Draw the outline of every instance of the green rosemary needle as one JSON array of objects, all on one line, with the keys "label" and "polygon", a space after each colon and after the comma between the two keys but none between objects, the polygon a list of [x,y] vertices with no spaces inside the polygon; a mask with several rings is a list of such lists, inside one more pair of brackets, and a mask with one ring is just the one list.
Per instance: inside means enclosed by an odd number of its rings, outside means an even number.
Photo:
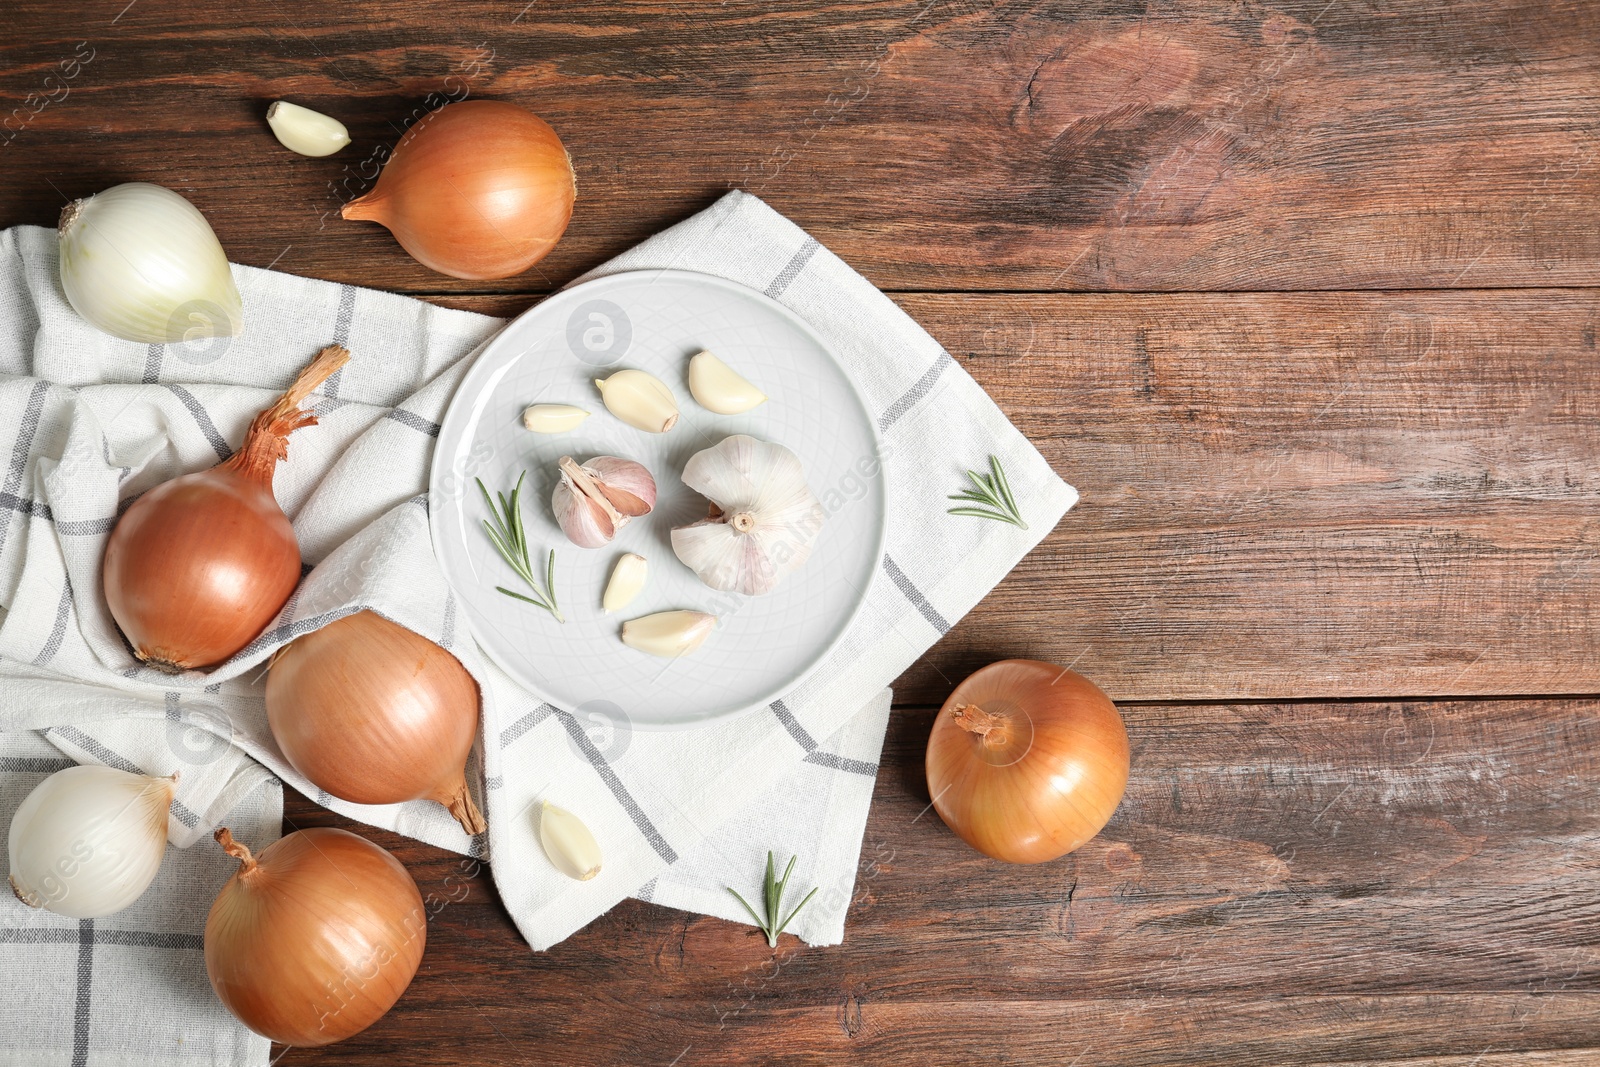
[{"label": "green rosemary needle", "polygon": [[810,901],[817,891],[816,887],[779,922],[782,897],[797,858],[792,856],[781,879],[776,879],[773,854],[769,851],[767,861],[764,884],[764,900],[767,916],[764,920],[739,893],[730,887],[725,887],[742,905],[766,936],[769,946],[776,948],[779,936],[798,912]]},{"label": "green rosemary needle", "polygon": [[498,505],[480,479],[475,479],[492,516],[483,523],[490,539],[503,559],[528,585],[535,595],[530,597],[496,585],[496,590],[510,597],[527,602],[550,612],[558,622],[564,623],[564,618],[557,605],[553,584],[554,550],[549,551],[545,568],[544,587],[540,587],[534,573],[520,507],[520,495],[526,471],[519,478],[508,499],[504,494],[496,493]]},{"label": "green rosemary needle", "polygon": [[999,459],[992,454],[989,458],[990,473],[986,475],[970,470],[966,473],[973,486],[957,494],[950,495],[949,499],[983,506],[979,507],[966,506],[949,508],[948,514],[975,517],[1010,523],[1025,530],[1029,527],[1021,516]]}]

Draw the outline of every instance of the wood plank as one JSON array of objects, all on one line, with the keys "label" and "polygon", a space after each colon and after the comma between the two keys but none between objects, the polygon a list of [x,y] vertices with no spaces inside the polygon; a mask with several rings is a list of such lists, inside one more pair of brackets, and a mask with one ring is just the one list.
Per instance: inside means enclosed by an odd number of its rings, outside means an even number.
[{"label": "wood plank", "polygon": [[951,682],[1004,653],[1073,663],[1121,699],[1578,693],[1600,691],[1600,392],[1595,341],[1600,295],[1593,291],[1025,298],[909,296],[902,301],[961,361],[1084,499],[1048,540],[902,681],[904,701],[942,701]]},{"label": "wood plank", "polygon": [[[1074,665],[1121,700],[1565,694],[1600,692],[1600,382],[1595,372],[1600,291],[1048,296],[905,294],[897,298],[985,388],[1083,498],[1052,535],[895,685],[902,703],[939,703],[962,677],[995,658],[1026,656]],[[447,299],[456,306],[514,314],[529,298]],[[959,487],[963,462],[982,457],[950,457],[950,486]]]},{"label": "wood plank", "polygon": [[[1600,841],[1600,703],[1551,700],[1257,705],[1125,706],[1134,766],[1126,800],[1100,839],[1062,861],[1031,867],[1000,865],[967,849],[928,810],[921,763],[932,710],[899,709],[892,720],[843,946],[812,950],[787,937],[773,953],[751,929],[650,905],[627,902],[548,953],[532,954],[516,936],[480,867],[388,833],[365,831],[404,858],[434,908],[423,971],[394,1011],[372,1030],[324,1053],[291,1052],[283,1063],[378,1063],[397,1054],[414,1063],[612,1062],[944,1064],[962,1062],[1173,1064],[1380,1063],[1433,1057],[1441,1063],[1574,1064],[1600,1060],[1600,871],[1590,859]],[[289,805],[292,825],[346,823],[298,797]]]},{"label": "wood plank", "polygon": [[[736,187],[758,192],[887,289],[1158,290],[1574,285],[1600,283],[1600,118],[1592,103],[1600,66],[1600,8],[1586,0],[1463,0],[1444,11],[1431,0],[1396,0],[1377,6],[1294,0],[1263,8],[1206,0],[1159,6],[1118,0],[888,0],[687,5],[590,0],[557,5],[426,1],[253,8],[247,29],[226,0],[143,0],[126,10],[112,2],[68,26],[54,4],[7,4],[0,40],[0,224],[53,224],[64,201],[124,180],[153,180],[183,191],[207,213],[235,260],[341,281],[399,289],[546,291]],[[430,96],[507,98],[532,105],[563,133],[578,165],[581,202],[568,238],[554,255],[525,276],[494,284],[452,282],[411,262],[381,229],[328,214],[370,182],[383,151]],[[260,116],[274,97],[290,97],[343,118],[355,143],[324,161],[293,157],[273,141]],[[61,80],[81,38],[94,57]]]}]

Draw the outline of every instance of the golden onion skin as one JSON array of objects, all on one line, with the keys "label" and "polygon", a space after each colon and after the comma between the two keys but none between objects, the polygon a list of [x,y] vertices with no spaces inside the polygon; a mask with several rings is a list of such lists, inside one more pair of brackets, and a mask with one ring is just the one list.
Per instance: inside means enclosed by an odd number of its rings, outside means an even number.
[{"label": "golden onion skin", "polygon": [[936,716],[926,755],[927,780],[935,809],[957,835],[978,851],[1008,862],[1033,864],[1057,859],[1086,843],[1104,827],[1121,801],[1129,774],[1129,745],[1122,719],[1110,699],[1086,677],[1056,665],[1034,660],[1005,660],[980,669],[957,687]]},{"label": "golden onion skin", "polygon": [[296,1047],[315,1047],[339,1041],[363,1030],[382,1017],[407,989],[418,968],[426,944],[426,917],[421,893],[404,867],[388,851],[355,834],[336,828],[313,828],[289,834],[254,857],[222,828],[216,837],[242,864],[214,899],[205,927],[204,952],[209,981],[224,1005],[251,1030],[274,1041]]}]

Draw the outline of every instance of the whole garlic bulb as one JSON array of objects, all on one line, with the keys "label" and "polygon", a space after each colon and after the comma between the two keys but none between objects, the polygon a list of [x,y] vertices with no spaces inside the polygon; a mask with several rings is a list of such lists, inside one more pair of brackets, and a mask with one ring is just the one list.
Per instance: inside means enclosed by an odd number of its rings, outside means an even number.
[{"label": "whole garlic bulb", "polygon": [[552,506],[558,523],[569,540],[580,547],[597,548],[609,543],[620,529],[633,518],[648,514],[654,507],[657,492],[655,482],[647,469],[636,462],[612,456],[598,456],[580,465],[570,457],[563,457],[557,462],[562,475],[552,494]]},{"label": "whole garlic bulb", "polygon": [[692,457],[683,469],[682,482],[713,502],[709,518],[672,531],[672,544],[677,557],[710,588],[750,595],[763,595],[808,558],[826,516],[822,506],[807,485],[799,459],[785,447],[743,435],[734,435]]}]

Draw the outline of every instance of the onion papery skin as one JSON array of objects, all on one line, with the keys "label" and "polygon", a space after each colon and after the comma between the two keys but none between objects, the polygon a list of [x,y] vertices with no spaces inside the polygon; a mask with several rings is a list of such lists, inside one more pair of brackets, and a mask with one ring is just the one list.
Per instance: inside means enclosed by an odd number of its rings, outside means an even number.
[{"label": "onion papery skin", "polygon": [[479,694],[476,682],[455,657],[436,644],[372,612],[363,610],[295,640],[275,657],[265,685],[270,729],[285,757],[307,779],[338,798],[360,804],[389,804],[429,798],[445,805],[471,835],[486,829],[465,781],[465,767],[479,722]]},{"label": "onion papery skin", "polygon": [[[1129,746],[1123,721],[1110,699],[1087,678],[1057,665],[1033,660],[1005,660],[987,666],[960,683],[935,718],[926,756],[927,779],[934,806],[945,822],[967,844],[991,857],[1014,863],[1042,863],[1061,857],[1086,843],[1105,826],[1121,800],[1129,774]],[[991,723],[986,733],[975,732],[970,723],[979,719]]]},{"label": "onion papery skin", "polygon": [[504,101],[472,100],[450,104],[423,117],[402,136],[372,191],[343,206],[343,218],[376,221],[389,229],[405,250],[426,267],[453,277],[476,280],[506,278],[523,272],[554,249],[570,221],[576,194],[575,177],[569,157],[558,135],[547,123],[520,106]]},{"label": "onion papery skin", "polygon": [[314,828],[291,833],[253,857],[221,829],[217,839],[243,863],[214,899],[205,927],[204,954],[210,983],[225,1006],[251,1030],[274,1041],[297,1047],[325,1046],[364,1030],[388,1011],[408,987],[420,963],[426,943],[426,917],[420,891],[404,867],[386,850],[355,834],[335,828]]},{"label": "onion papery skin", "polygon": [[147,492],[128,508],[110,534],[102,565],[102,586],[111,614],[140,661],[173,672],[213,667],[246,647],[281,611],[299,580],[301,558],[292,526],[272,494],[276,465],[287,456],[289,435],[318,421],[299,405],[350,358],[348,349],[335,345],[324,348],[277,400],[254,419],[239,450],[212,469],[175,478]]},{"label": "onion papery skin", "polygon": [[119,520],[109,541],[104,562],[104,590],[113,617],[141,660],[179,670],[212,667],[245,647],[278,615],[300,578],[301,559],[293,528],[274,497],[270,485],[220,466],[165,482],[138,499]]}]

